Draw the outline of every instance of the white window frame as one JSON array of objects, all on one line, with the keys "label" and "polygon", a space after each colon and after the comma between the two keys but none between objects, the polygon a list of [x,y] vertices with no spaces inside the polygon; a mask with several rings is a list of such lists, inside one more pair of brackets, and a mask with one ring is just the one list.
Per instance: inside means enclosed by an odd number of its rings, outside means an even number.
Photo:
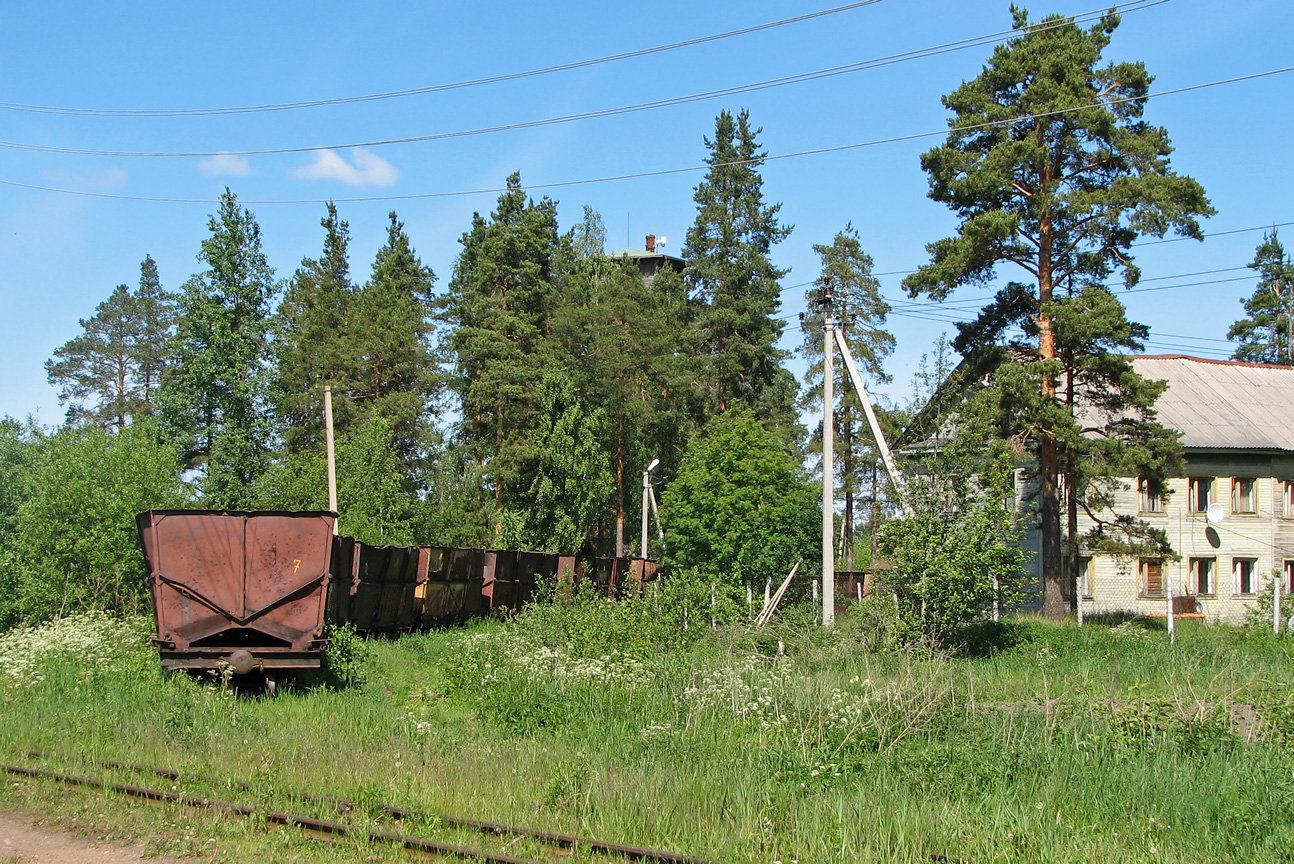
[{"label": "white window frame", "polygon": [[1081,556],[1078,560],[1078,567],[1076,577],[1078,594],[1081,598],[1089,600],[1093,598],[1092,589],[1092,563],[1093,559],[1089,556]]},{"label": "white window frame", "polygon": [[1288,479],[1281,481],[1282,485],[1282,493],[1283,509],[1282,516],[1285,518],[1294,518],[1294,480]]},{"label": "white window frame", "polygon": [[[1232,482],[1231,499],[1231,512],[1236,515],[1258,515],[1257,498],[1258,479],[1253,477],[1233,477]],[[1244,491],[1247,485],[1247,495]]]},{"label": "white window frame", "polygon": [[[1200,476],[1188,477],[1188,512],[1195,513],[1205,513],[1213,500],[1213,491],[1214,477]],[[1204,500],[1201,507],[1199,495],[1202,490],[1204,494]]]},{"label": "white window frame", "polygon": [[[1233,580],[1232,592],[1237,596],[1254,596],[1257,591],[1257,558],[1237,556],[1232,558]],[[1247,566],[1248,570],[1249,591],[1242,590],[1243,585],[1242,574]]]},{"label": "white window frame", "polygon": [[1162,488],[1157,491],[1152,489],[1149,479],[1144,477],[1138,477],[1138,510],[1140,514],[1153,515],[1165,515],[1165,502]]},{"label": "white window frame", "polygon": [[[1198,596],[1210,597],[1217,595],[1217,574],[1216,557],[1193,557],[1189,559],[1190,583],[1193,592]],[[1200,578],[1201,568],[1207,568],[1207,577],[1205,581],[1205,587],[1201,587],[1201,582]]]}]

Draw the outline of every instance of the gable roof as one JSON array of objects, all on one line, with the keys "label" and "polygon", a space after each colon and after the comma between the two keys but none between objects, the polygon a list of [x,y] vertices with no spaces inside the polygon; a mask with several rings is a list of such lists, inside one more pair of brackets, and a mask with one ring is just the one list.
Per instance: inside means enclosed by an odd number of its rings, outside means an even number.
[{"label": "gable roof", "polygon": [[1209,360],[1182,355],[1129,356],[1137,373],[1146,379],[1167,381],[1169,387],[1154,405],[1160,423],[1181,433],[1181,443],[1188,449],[1235,449],[1294,452],[1294,367],[1229,361]]}]

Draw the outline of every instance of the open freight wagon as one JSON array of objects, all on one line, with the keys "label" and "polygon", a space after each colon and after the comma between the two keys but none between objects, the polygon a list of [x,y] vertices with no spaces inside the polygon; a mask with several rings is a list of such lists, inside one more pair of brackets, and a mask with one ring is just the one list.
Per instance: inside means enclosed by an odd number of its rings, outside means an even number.
[{"label": "open freight wagon", "polygon": [[602,594],[619,597],[656,577],[656,561],[628,558],[588,558],[537,552],[430,546],[374,546],[333,534],[337,514],[329,512],[157,510],[138,515],[137,522],[148,565],[157,631],[152,637],[167,670],[228,668],[239,674],[317,668],[322,664],[324,623],[349,623],[362,633],[399,633],[455,622],[479,615],[518,609],[532,598],[541,579],[594,579]]}]

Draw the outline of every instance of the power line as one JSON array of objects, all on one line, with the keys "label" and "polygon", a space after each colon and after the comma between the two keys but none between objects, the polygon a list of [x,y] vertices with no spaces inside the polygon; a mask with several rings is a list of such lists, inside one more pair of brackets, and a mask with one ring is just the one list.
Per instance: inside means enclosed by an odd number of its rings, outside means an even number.
[{"label": "power line", "polygon": [[857,2],[820,11],[720,33],[612,55],[529,70],[449,83],[354,96],[236,107],[173,109],[107,109],[46,106],[7,102],[0,102],[0,110],[80,116],[121,117],[176,117],[224,115],[281,111],[327,106],[361,103],[448,91],[517,80],[568,71],[690,47],[815,19],[876,4],[882,0],[863,0]]},{"label": "power line", "polygon": [[[186,158],[226,156],[277,155],[387,146],[443,140],[543,127],[657,109],[770,89],[872,69],[1008,40],[1020,31],[1009,30],[912,51],[804,73],[676,97],[529,121],[522,121],[466,130],[337,144],[268,148],[178,151],[132,151],[79,148],[6,141],[0,141],[0,147],[36,152],[122,158]],[[1123,11],[1135,11],[1164,3],[1170,0],[1143,0],[1140,4]],[[1111,101],[1107,104],[1132,101],[1146,97],[1130,97]],[[1065,26],[1069,21],[1061,21],[1037,30]],[[981,126],[971,126],[957,131],[973,130]],[[1099,13],[1084,13],[1095,18]],[[1086,20],[1081,15],[1073,21]],[[1041,113],[1032,117],[1051,116]],[[1028,120],[1028,116],[1016,120]]]},{"label": "power line", "polygon": [[[757,157],[750,159],[575,180],[525,184],[521,188],[529,191],[577,186],[688,173],[727,166],[752,164],[840,152],[945,135],[948,129],[892,137],[862,142]],[[1008,120],[994,121],[958,128],[958,133],[1078,112],[1095,107],[1160,97],[1253,80],[1294,71],[1294,66],[1151,93],[1138,97],[1127,97],[1013,118]],[[395,195],[339,197],[300,199],[250,199],[242,202],[248,205],[347,203],[411,200],[493,194],[499,194],[508,190],[496,187],[487,189]],[[63,189],[0,179],[0,184],[19,188],[108,199],[168,203],[217,203],[212,199],[176,198],[126,195]],[[10,146],[1,141],[0,146]]]}]

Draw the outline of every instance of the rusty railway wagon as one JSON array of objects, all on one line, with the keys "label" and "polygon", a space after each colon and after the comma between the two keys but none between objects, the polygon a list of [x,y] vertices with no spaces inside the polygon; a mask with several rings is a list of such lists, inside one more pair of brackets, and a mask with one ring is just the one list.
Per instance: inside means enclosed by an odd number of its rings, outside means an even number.
[{"label": "rusty railway wagon", "polygon": [[337,516],[332,512],[172,510],[151,510],[136,517],[147,562],[157,630],[153,637],[165,669],[212,669],[226,665],[239,674],[258,672],[269,675],[321,666],[325,623],[349,623],[362,633],[400,633],[464,620],[470,617],[518,609],[532,598],[541,579],[594,579],[600,591],[612,597],[637,589],[657,575],[655,561],[631,558],[592,558],[536,552],[431,546],[373,546],[333,534]]}]

